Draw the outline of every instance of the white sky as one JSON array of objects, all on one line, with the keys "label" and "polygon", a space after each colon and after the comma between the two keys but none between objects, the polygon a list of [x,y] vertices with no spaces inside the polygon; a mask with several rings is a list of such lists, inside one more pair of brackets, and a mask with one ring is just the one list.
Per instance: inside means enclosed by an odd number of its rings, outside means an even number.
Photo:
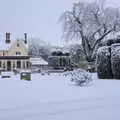
[{"label": "white sky", "polygon": [[[11,32],[11,37],[15,39],[15,38],[20,37],[20,39],[23,35],[25,31],[26,32],[28,33],[29,37],[36,37],[41,39],[51,44],[61,45],[63,42],[62,38],[61,40],[62,32],[61,25],[59,22],[59,18],[62,13],[67,9],[72,7],[72,3],[75,1],[79,1],[77,0],[0,0],[0,40],[4,38],[5,32]],[[108,4],[112,6],[117,6],[117,8],[120,4],[120,0],[108,0],[107,3]],[[83,0],[86,1],[93,1],[91,0]]]}]

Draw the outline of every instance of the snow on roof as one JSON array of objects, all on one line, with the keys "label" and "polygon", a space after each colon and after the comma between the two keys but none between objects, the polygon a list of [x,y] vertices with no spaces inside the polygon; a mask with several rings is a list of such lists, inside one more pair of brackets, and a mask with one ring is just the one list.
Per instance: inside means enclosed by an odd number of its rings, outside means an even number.
[{"label": "snow on roof", "polygon": [[37,58],[30,58],[30,61],[32,65],[48,65],[48,62],[43,59],[44,58],[39,57]]},{"label": "snow on roof", "polygon": [[1,74],[3,76],[10,76],[14,74],[13,72],[6,71],[2,71]]},{"label": "snow on roof", "polygon": [[0,50],[7,50],[11,47],[11,43],[7,43],[6,45],[5,41],[0,41]]},{"label": "snow on roof", "polygon": [[22,40],[22,42],[25,46],[28,50],[28,41],[26,44],[25,41],[23,39],[19,39],[21,42]]},{"label": "snow on roof", "polygon": [[120,32],[115,32],[117,33],[114,33],[107,35],[106,39],[113,39],[120,38]]},{"label": "snow on roof", "polygon": [[[0,43],[0,50],[7,50],[11,47],[13,47],[11,46],[15,44],[17,40],[13,41],[12,41],[9,43],[7,43],[3,40],[1,40]],[[19,41],[23,41],[22,42],[25,46],[28,50],[28,42],[26,45],[23,40],[18,39]]]},{"label": "snow on roof", "polygon": [[28,43],[25,44],[24,42],[26,48],[28,49]]},{"label": "snow on roof", "polygon": [[31,70],[27,69],[20,69],[19,72],[21,73],[26,72],[27,73],[31,73]]}]

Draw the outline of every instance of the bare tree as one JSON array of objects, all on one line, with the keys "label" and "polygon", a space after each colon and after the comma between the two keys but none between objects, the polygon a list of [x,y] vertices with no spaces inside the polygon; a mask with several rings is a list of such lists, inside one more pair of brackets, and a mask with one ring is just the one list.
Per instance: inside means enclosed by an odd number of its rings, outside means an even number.
[{"label": "bare tree", "polygon": [[111,34],[120,30],[120,12],[118,8],[105,7],[105,6],[103,3],[99,4],[97,2],[87,3],[81,2],[77,2],[73,4],[72,10],[68,10],[64,12],[60,18],[61,23],[62,21],[63,31],[63,36],[67,39],[65,40],[77,39],[81,40],[81,44],[87,61],[90,62],[94,61],[96,52],[99,47],[99,45],[103,39],[110,34]]},{"label": "bare tree", "polygon": [[50,53],[51,46],[47,44],[43,41],[37,38],[31,38],[29,41],[29,55],[32,57],[37,57],[41,56],[42,57],[46,60],[48,60],[48,57]]},{"label": "bare tree", "polygon": [[69,50],[71,57],[72,64],[73,63],[79,63],[80,61],[84,61],[85,60],[85,56],[83,52],[82,47],[80,44],[74,44],[69,46]]}]

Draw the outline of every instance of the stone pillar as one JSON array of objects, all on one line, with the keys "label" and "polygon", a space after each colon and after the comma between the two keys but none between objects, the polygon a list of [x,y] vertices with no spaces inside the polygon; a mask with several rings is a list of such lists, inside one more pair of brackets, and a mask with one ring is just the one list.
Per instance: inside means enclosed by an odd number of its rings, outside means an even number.
[{"label": "stone pillar", "polygon": [[23,69],[23,60],[21,60],[21,69]]},{"label": "stone pillar", "polygon": [[15,60],[12,60],[12,63],[13,69],[16,68],[15,64]]},{"label": "stone pillar", "polygon": [[17,67],[17,60],[14,60],[14,63],[16,69]]},{"label": "stone pillar", "polygon": [[25,69],[27,69],[27,67],[26,62],[28,61],[24,60],[25,64]]}]

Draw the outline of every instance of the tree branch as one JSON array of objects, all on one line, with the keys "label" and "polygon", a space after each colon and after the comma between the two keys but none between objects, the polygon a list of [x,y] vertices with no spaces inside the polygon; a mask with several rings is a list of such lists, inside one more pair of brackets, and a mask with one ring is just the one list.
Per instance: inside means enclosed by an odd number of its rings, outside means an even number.
[{"label": "tree branch", "polygon": [[92,49],[94,50],[96,46],[98,43],[99,41],[100,43],[102,39],[114,30],[115,29],[112,29],[110,30],[105,33],[98,39],[97,39],[93,45]]}]

